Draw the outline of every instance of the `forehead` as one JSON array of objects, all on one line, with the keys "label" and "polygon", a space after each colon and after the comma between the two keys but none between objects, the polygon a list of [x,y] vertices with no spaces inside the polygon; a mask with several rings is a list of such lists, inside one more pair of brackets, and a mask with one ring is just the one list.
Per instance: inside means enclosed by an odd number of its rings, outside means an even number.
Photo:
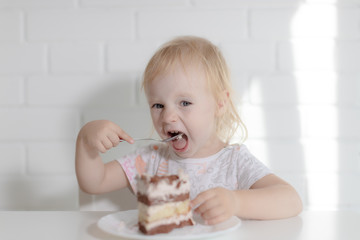
[{"label": "forehead", "polygon": [[178,85],[178,84],[183,85],[187,85],[190,87],[199,87],[208,88],[208,84],[206,72],[205,72],[204,68],[200,62],[193,59],[185,59],[188,61],[184,61],[184,59],[177,59],[170,63],[168,63],[166,67],[156,70],[157,74],[150,80],[144,82],[144,88],[146,93],[148,87],[154,84],[156,84],[165,80],[169,81],[173,84]]},{"label": "forehead", "polygon": [[173,88],[178,88],[189,92],[203,90],[208,90],[207,84],[206,75],[201,64],[191,64],[183,65],[178,63],[174,65],[174,67],[165,72],[164,72],[153,79],[153,85],[169,85]]}]

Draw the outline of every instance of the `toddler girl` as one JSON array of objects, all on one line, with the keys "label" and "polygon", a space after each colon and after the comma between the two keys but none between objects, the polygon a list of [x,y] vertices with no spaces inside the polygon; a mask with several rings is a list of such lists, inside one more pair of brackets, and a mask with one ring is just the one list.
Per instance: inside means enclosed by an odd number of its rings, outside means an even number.
[{"label": "toddler girl", "polygon": [[207,40],[196,37],[179,37],[163,45],[154,55],[149,62],[144,72],[143,87],[147,98],[154,127],[161,138],[166,138],[179,134],[183,136],[168,143],[154,144],[139,148],[134,152],[106,164],[102,162],[99,152],[103,153],[119,144],[120,138],[132,144],[135,140],[113,122],[102,120],[89,122],[79,132],[76,149],[76,172],[80,188],[88,193],[97,194],[116,190],[127,187],[136,193],[136,175],[146,172],[153,175],[177,174],[180,168],[189,175],[191,186],[191,204],[195,212],[200,214],[206,223],[211,224],[219,223],[233,216],[250,219],[278,219],[298,215],[302,208],[302,203],[295,189],[274,174],[251,154],[244,144],[228,144],[239,127],[243,137],[246,138],[246,130],[233,104],[229,73],[226,63],[219,49]]}]

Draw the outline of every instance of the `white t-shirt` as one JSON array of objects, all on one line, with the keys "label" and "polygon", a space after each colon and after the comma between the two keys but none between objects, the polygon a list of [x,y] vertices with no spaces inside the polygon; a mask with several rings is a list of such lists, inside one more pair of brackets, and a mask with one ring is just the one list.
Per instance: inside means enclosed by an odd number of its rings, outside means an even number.
[{"label": "white t-shirt", "polygon": [[180,169],[189,175],[191,185],[190,198],[193,199],[200,193],[206,190],[217,187],[222,187],[231,190],[249,189],[256,181],[271,173],[269,169],[250,153],[246,146],[236,144],[227,146],[215,154],[205,158],[193,158],[183,159],[177,156],[167,144],[156,144],[139,148],[134,152],[124,156],[117,160],[121,165],[126,174],[132,188],[136,194],[136,181],[135,176],[145,172],[151,175],[158,175],[177,174]]}]

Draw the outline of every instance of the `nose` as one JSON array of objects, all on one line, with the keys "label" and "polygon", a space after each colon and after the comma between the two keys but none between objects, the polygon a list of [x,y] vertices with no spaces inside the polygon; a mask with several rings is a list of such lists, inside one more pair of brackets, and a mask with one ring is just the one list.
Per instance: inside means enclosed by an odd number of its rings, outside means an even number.
[{"label": "nose", "polygon": [[172,123],[177,121],[178,119],[178,115],[176,109],[175,109],[171,107],[167,107],[169,108],[164,108],[162,115],[162,118],[165,123]]}]

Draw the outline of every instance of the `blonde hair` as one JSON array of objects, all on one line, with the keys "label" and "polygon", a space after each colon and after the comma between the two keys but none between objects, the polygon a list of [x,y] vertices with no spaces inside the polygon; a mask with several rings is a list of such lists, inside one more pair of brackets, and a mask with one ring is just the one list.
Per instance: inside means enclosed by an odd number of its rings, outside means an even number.
[{"label": "blonde hair", "polygon": [[[191,36],[184,36],[182,37],[178,37],[164,44],[158,49],[150,60],[146,68],[144,73],[142,86],[146,92],[147,87],[156,77],[173,69],[179,62],[186,70],[186,66],[195,60],[199,62],[202,66],[206,75],[208,86],[212,92],[217,104],[220,100],[224,105],[225,109],[222,113],[216,120],[216,131],[219,138],[228,143],[240,127],[242,140],[243,142],[247,137],[247,130],[238,113],[232,99],[232,89],[230,81],[230,73],[224,57],[218,48],[208,40],[199,37]],[[224,100],[224,94],[227,95]]]}]

